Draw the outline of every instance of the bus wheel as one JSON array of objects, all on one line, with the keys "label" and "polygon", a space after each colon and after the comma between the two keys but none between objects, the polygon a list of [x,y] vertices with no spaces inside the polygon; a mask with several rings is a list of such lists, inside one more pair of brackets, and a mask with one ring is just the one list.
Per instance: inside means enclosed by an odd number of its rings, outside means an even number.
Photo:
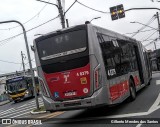
[{"label": "bus wheel", "polygon": [[48,111],[51,113],[56,112],[53,110]]},{"label": "bus wheel", "polygon": [[130,101],[134,101],[136,98],[136,92],[135,85],[132,79],[129,80],[130,92],[130,99],[129,97]]},{"label": "bus wheel", "polygon": [[147,84],[148,87],[151,83],[151,79],[152,80],[151,78]]},{"label": "bus wheel", "polygon": [[33,99],[34,96],[33,91],[31,91],[31,96]]}]

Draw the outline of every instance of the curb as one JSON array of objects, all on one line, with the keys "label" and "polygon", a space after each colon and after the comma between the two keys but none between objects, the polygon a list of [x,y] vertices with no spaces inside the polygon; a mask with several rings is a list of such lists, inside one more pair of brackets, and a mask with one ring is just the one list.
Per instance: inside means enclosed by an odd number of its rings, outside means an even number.
[{"label": "curb", "polygon": [[46,111],[42,111],[36,112],[31,111],[30,113],[33,115],[39,114],[46,113]]},{"label": "curb", "polygon": [[8,101],[2,102],[0,102],[0,106],[2,106],[6,104],[10,103],[9,99]]}]

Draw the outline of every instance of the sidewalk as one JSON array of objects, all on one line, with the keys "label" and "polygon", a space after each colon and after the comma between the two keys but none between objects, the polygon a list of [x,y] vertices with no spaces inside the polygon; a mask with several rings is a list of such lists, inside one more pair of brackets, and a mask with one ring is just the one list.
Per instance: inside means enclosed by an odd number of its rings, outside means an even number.
[{"label": "sidewalk", "polygon": [[10,102],[11,101],[8,100],[0,102],[0,106],[4,105]]},{"label": "sidewalk", "polygon": [[152,71],[153,75],[155,73],[160,73],[160,71]]}]

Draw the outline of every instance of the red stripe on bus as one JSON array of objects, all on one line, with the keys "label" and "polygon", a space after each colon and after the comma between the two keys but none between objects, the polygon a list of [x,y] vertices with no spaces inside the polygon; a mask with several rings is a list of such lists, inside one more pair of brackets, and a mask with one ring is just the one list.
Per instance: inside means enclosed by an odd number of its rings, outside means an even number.
[{"label": "red stripe on bus", "polygon": [[134,79],[135,86],[139,85],[140,83],[138,76],[135,76]]},{"label": "red stripe on bus", "polygon": [[129,91],[129,84],[127,80],[118,84],[116,84],[110,87],[110,92],[111,100],[113,101],[119,98]]}]

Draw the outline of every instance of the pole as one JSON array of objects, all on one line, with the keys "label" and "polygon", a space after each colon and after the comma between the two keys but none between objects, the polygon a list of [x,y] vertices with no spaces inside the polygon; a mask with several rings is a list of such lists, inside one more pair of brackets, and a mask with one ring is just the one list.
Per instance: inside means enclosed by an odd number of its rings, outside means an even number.
[{"label": "pole", "polygon": [[31,57],[30,56],[28,43],[25,29],[23,25],[23,24],[18,21],[14,20],[9,20],[11,21],[6,21],[0,22],[0,24],[7,23],[9,23],[14,22],[19,24],[22,28],[24,36],[25,43],[27,52],[28,59],[31,73],[32,79],[34,90],[35,97],[36,103],[37,110],[38,108],[39,110],[39,105],[37,96],[37,92],[35,84],[34,75],[34,74],[31,61]]},{"label": "pole", "polygon": [[61,20],[62,28],[65,28],[65,20],[63,11],[62,7],[61,0],[57,0],[58,4],[58,8]]},{"label": "pole", "polygon": [[68,28],[69,27],[69,23],[67,18],[66,20],[66,24]]},{"label": "pole", "polygon": [[[159,13],[158,12],[156,13],[157,17],[158,26],[159,36],[159,40],[160,38],[160,24],[159,17]],[[159,71],[159,66],[158,61],[157,59],[157,68]],[[156,55],[157,57],[157,54]]]},{"label": "pole", "polygon": [[58,5],[48,2],[42,0],[38,0],[36,1],[42,2],[56,6],[58,9],[61,21],[62,28],[65,28],[65,19],[63,10],[61,2],[61,0],[57,0]]},{"label": "pole", "polygon": [[24,74],[25,76],[25,70],[24,59],[24,55],[22,51],[21,52],[22,62]]},{"label": "pole", "polygon": [[158,26],[159,36],[159,40],[160,38],[160,24],[159,17],[159,13],[157,11],[156,15],[157,15]]}]

